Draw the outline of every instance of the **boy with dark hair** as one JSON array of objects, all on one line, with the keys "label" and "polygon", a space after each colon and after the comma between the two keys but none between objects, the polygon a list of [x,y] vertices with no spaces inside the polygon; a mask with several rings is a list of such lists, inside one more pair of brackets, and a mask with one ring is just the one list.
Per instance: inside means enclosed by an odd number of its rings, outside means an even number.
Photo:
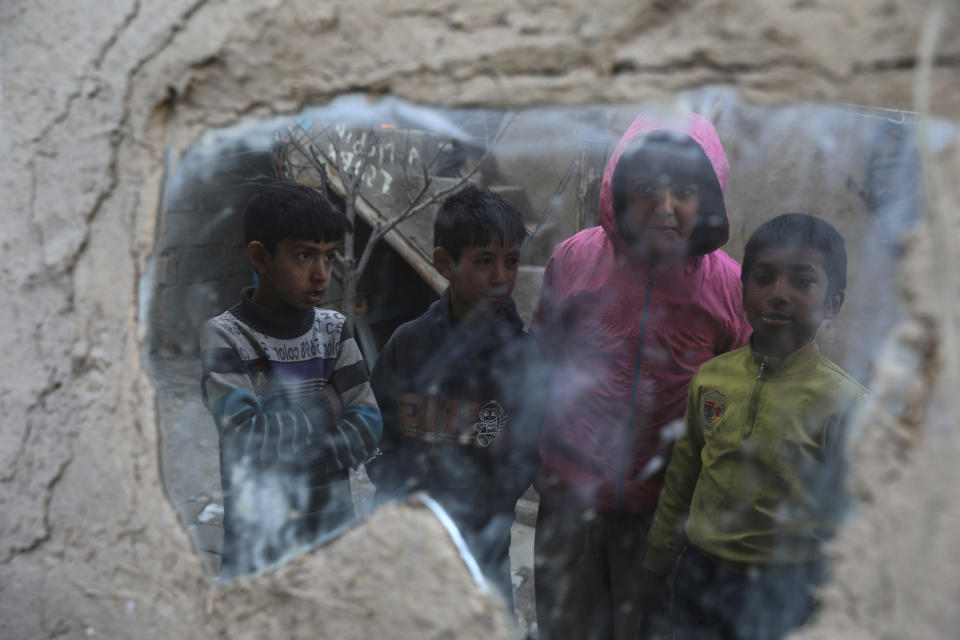
[{"label": "boy with dark hair", "polygon": [[846,254],[842,237],[827,222],[804,214],[787,214],[766,222],[755,231],[746,245],[742,274],[745,311],[753,330],[749,346],[714,358],[697,370],[689,389],[684,433],[675,446],[649,536],[644,568],[645,597],[665,598],[665,581],[682,550],[674,587],[674,620],[677,634],[694,633],[698,637],[768,640],[780,638],[807,619],[815,606],[810,590],[827,575],[821,544],[834,530],[843,511],[844,451],[850,425],[867,391],[819,351],[815,337],[822,320],[835,317],[843,304],[846,281]]},{"label": "boy with dark hair", "polygon": [[374,453],[382,432],[381,418],[367,379],[367,368],[343,315],[334,311],[316,308],[329,284],[337,244],[349,227],[349,221],[316,191],[293,181],[269,184],[250,200],[244,215],[246,252],[259,277],[257,285],[243,290],[238,304],[206,323],[201,336],[203,398],[216,423],[220,438],[221,476],[224,498],[224,540],[220,574],[223,579],[253,572],[347,525],[355,517],[347,473]]},{"label": "boy with dark hair", "polygon": [[400,497],[418,489],[427,492],[449,512],[486,576],[499,586],[508,602],[512,602],[508,549],[516,502],[531,483],[537,468],[537,441],[543,410],[538,376],[539,351],[533,339],[524,332],[511,295],[517,273],[521,246],[527,234],[519,211],[494,193],[469,185],[443,201],[434,225],[434,265],[450,285],[422,316],[399,327],[386,344],[374,368],[371,381],[384,418],[383,455],[368,466],[368,472],[377,489],[377,501]]},{"label": "boy with dark hair", "polygon": [[668,122],[641,115],[628,128],[610,158],[601,186],[598,227],[587,229],[556,246],[547,265],[541,295],[531,323],[551,365],[553,383],[540,446],[542,465],[535,484],[541,496],[535,540],[535,582],[540,638],[635,639],[639,623],[639,582],[645,546],[643,535],[655,509],[664,467],[673,439],[666,425],[681,418],[689,380],[702,362],[745,343],[749,328],[742,316],[739,265],[721,250],[730,228],[722,193],[730,167],[713,125],[698,114],[684,114]]}]

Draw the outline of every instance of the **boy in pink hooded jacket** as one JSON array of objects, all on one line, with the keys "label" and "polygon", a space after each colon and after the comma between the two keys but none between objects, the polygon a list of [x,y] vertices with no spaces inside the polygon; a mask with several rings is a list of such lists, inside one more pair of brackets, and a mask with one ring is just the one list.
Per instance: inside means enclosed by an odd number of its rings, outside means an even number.
[{"label": "boy in pink hooded jacket", "polygon": [[582,231],[557,246],[547,264],[542,290],[531,325],[553,367],[551,396],[541,438],[541,469],[535,485],[541,496],[535,543],[535,578],[538,620],[542,638],[637,638],[640,614],[637,607],[646,531],[657,503],[664,470],[675,437],[663,431],[668,424],[682,418],[690,379],[703,361],[746,344],[750,329],[743,315],[739,264],[719,249],[728,239],[729,224],[723,196],[730,165],[713,126],[700,115],[688,114],[664,123],[641,115],[631,124],[611,155],[602,181],[599,204],[600,226]]}]

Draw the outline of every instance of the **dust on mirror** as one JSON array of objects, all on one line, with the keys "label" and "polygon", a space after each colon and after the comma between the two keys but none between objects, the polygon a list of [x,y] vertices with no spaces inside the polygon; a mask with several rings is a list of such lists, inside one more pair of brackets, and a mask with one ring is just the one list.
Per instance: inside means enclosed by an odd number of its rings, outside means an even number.
[{"label": "dust on mirror", "polygon": [[[427,108],[398,100],[346,96],[291,117],[208,131],[168,172],[150,274],[146,362],[156,386],[164,486],[211,578],[223,580],[272,567],[338,536],[383,503],[425,493],[456,524],[468,555],[516,613],[520,632],[649,635],[680,627],[788,629],[801,624],[816,603],[805,593],[830,574],[822,547],[851,512],[846,487],[846,455],[883,335],[899,318],[893,283],[897,242],[924,206],[916,168],[916,124],[910,113],[849,105],[766,108],[742,104],[734,92],[698,89],[667,105],[540,107],[520,110]],[[702,596],[721,587],[748,595],[729,611],[716,611]]]}]

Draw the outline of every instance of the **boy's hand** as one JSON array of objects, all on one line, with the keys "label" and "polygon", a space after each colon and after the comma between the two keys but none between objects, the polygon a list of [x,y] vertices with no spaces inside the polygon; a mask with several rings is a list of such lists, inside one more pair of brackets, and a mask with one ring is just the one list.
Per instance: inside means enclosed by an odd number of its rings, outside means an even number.
[{"label": "boy's hand", "polygon": [[263,411],[250,416],[247,421],[224,437],[224,446],[231,460],[247,460],[258,467],[266,468],[278,463],[308,464],[320,463],[330,471],[342,470],[357,466],[373,454],[378,443],[377,437],[365,428],[362,420],[352,420],[349,415],[339,420],[335,409],[327,395],[322,392],[312,394],[307,398],[292,399],[288,397],[269,398],[263,404]]},{"label": "boy's hand", "polygon": [[357,427],[348,417],[338,420],[329,399],[325,393],[320,393],[311,398],[310,404],[304,408],[310,418],[312,426],[319,431],[311,434],[311,452],[331,470],[342,470],[355,467],[368,458],[376,448],[376,439],[365,429]]},{"label": "boy's hand", "polygon": [[346,419],[334,424],[330,432],[324,441],[330,445],[324,458],[328,465],[338,470],[349,469],[357,466],[368,458],[374,450],[372,446],[368,449],[358,429]]}]

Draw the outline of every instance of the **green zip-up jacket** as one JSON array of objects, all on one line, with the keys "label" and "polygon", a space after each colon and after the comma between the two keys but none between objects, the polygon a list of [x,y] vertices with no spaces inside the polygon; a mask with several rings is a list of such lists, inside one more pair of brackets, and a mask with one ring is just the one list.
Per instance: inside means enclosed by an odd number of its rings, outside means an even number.
[{"label": "green zip-up jacket", "polygon": [[667,576],[687,541],[718,561],[739,565],[757,565],[810,562],[820,558],[819,544],[831,535],[845,506],[844,491],[845,443],[852,419],[868,391],[820,353],[815,340],[781,360],[762,357],[748,346],[708,360],[695,374],[689,389],[684,432],[676,444],[649,533],[645,569]]}]

